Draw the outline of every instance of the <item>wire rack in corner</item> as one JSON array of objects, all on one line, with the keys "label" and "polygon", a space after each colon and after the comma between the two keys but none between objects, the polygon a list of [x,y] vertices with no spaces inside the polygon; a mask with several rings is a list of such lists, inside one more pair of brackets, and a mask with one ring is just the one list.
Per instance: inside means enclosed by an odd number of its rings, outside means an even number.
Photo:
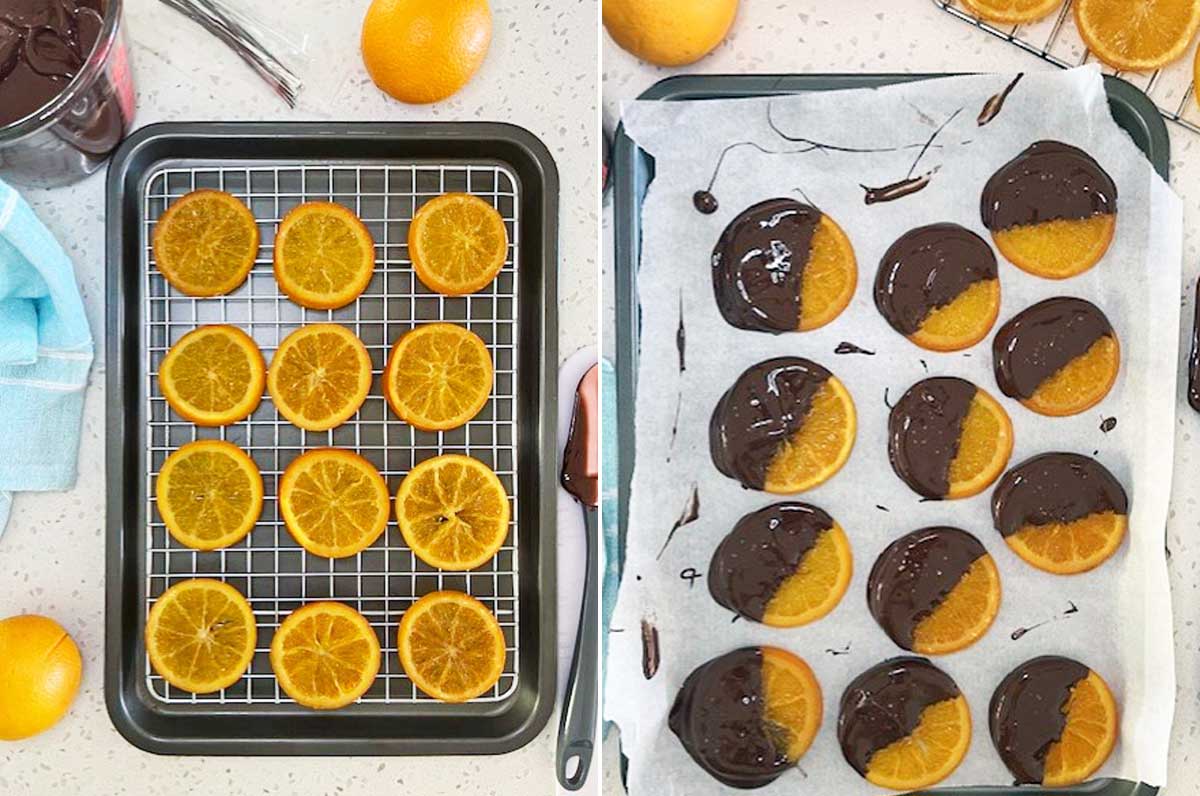
[{"label": "wire rack in corner", "polygon": [[[1071,9],[1072,1],[1067,0],[1056,13],[1036,23],[1014,26],[1000,26],[980,19],[960,6],[956,0],[932,0],[936,7],[963,21],[1061,68],[1069,68],[1085,64],[1093,59],[1077,30]],[[1105,73],[1118,76],[1139,88],[1150,97],[1165,118],[1194,133],[1200,134],[1200,104],[1196,103],[1193,81],[1193,63],[1196,45],[1194,41],[1187,54],[1168,66],[1153,72],[1123,72],[1101,65]]]}]

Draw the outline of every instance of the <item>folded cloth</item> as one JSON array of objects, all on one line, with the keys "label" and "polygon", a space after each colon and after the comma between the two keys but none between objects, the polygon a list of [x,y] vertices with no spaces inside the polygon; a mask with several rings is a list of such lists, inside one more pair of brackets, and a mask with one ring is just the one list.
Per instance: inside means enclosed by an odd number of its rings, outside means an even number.
[{"label": "folded cloth", "polygon": [[66,490],[75,483],[84,391],[95,349],[77,287],[72,264],[60,245],[16,191],[0,180],[0,413],[4,426],[0,433],[0,533],[4,531],[11,503],[11,492]]}]

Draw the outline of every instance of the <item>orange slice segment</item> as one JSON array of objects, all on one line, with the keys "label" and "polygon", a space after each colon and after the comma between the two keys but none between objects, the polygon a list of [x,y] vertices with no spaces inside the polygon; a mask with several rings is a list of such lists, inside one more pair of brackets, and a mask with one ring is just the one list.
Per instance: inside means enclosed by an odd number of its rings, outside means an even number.
[{"label": "orange slice segment", "polygon": [[1093,671],[1088,676],[1074,686],[1065,708],[1067,721],[1059,741],[1051,745],[1046,755],[1043,783],[1047,787],[1066,787],[1086,781],[1102,766],[1113,750],[1118,734],[1118,718],[1115,700],[1105,681]]},{"label": "orange slice segment", "polygon": [[377,675],[382,659],[379,639],[367,620],[351,607],[337,602],[317,602],[303,606],[288,616],[275,632],[270,649],[270,660],[280,686],[288,696],[301,705],[318,710],[337,709],[353,703],[369,690]]},{"label": "orange slice segment", "polygon": [[1115,383],[1120,365],[1120,355],[1119,344],[1114,336],[1104,336],[1091,346],[1088,351],[1073,360],[1041,384],[1029,399],[1020,402],[1028,408],[1040,414],[1051,416],[1064,416],[1078,414],[1094,406],[1104,399]]},{"label": "orange slice segment", "polygon": [[508,496],[498,476],[485,464],[469,456],[446,454],[421,462],[406,475],[396,495],[397,520],[403,537],[418,558],[433,567],[451,570],[469,570],[483,565],[499,551],[508,533],[510,510]]},{"label": "orange slice segment", "polygon": [[969,746],[971,737],[971,717],[965,698],[960,696],[930,705],[922,713],[918,724],[911,734],[876,752],[870,759],[866,776],[868,781],[880,787],[903,791],[929,787],[949,776],[961,762]]},{"label": "orange slice segment", "polygon": [[1041,570],[1055,574],[1076,574],[1094,569],[1112,556],[1121,545],[1127,530],[1127,517],[1113,512],[1099,512],[1069,523],[1054,523],[1043,525],[1028,525],[1004,539],[1010,548],[1028,563]]},{"label": "orange slice segment", "polygon": [[1183,56],[1200,26],[1200,3],[1195,0],[1077,0],[1074,6],[1076,25],[1089,50],[1101,61],[1117,69],[1128,71],[1147,71],[1160,68]]},{"label": "orange slice segment", "polygon": [[450,193],[438,197],[423,205],[411,221],[408,237],[409,254],[418,278],[430,289],[446,295],[465,295],[481,290],[493,281],[504,265],[508,250],[508,235],[502,216],[491,204],[475,196],[461,193]]},{"label": "orange slice segment", "polygon": [[452,591],[439,591],[424,596],[405,612],[398,633],[398,650],[401,663],[407,675],[422,691],[444,702],[461,703],[479,697],[493,688],[505,670],[506,644],[501,627],[493,614],[483,603],[463,593]]},{"label": "orange slice segment", "polygon": [[819,328],[831,322],[848,306],[857,286],[857,264],[852,246],[844,231],[828,216],[823,213],[813,234],[809,258],[802,272],[800,293],[801,299],[799,330],[806,331]]},{"label": "orange slice segment", "polygon": [[763,646],[762,651],[762,676],[764,703],[764,718],[769,728],[780,740],[778,748],[785,749],[789,762],[795,763],[804,755],[814,740],[822,722],[823,702],[821,689],[811,669],[803,659],[787,651],[775,647]]},{"label": "orange slice segment", "polygon": [[926,316],[918,330],[908,337],[912,342],[925,349],[942,352],[962,350],[973,346],[986,337],[997,319],[1000,307],[1000,284],[998,278],[973,283],[949,304],[935,309]]},{"label": "orange slice segment", "polygon": [[308,452],[295,459],[286,469],[279,483],[279,504],[287,529],[300,545],[312,554],[331,558],[342,558],[352,556],[372,545],[385,530],[390,510],[390,496],[385,480],[368,460],[350,451],[327,448]]},{"label": "orange slice segment", "polygon": [[1023,24],[1036,21],[1047,16],[1062,5],[1063,0],[961,0],[964,9],[984,20],[1009,24]]},{"label": "orange slice segment", "polygon": [[403,335],[394,346],[383,376],[383,389],[389,404],[399,417],[417,428],[431,431],[452,429],[463,425],[475,417],[486,404],[493,385],[493,367],[490,354],[483,340],[467,329],[448,323],[423,324]]},{"label": "orange slice segment", "polygon": [[949,484],[947,499],[958,499],[973,496],[990,486],[1006,468],[1013,449],[1013,430],[1010,418],[1000,404],[985,391],[977,389],[960,431],[958,452],[951,461],[948,474]]},{"label": "orange slice segment", "polygon": [[302,327],[285,338],[275,353],[268,372],[267,385],[277,410],[294,425],[310,431],[325,431],[340,425],[357,412],[368,395],[372,379],[372,365],[366,346],[346,328],[337,324],[314,324]]},{"label": "orange slice segment", "polygon": [[335,309],[353,302],[368,286],[374,270],[374,242],[368,229],[354,213],[341,205],[330,202],[309,202],[293,208],[282,220],[276,235],[274,250],[274,273],[279,286],[291,300],[302,306],[315,309]]},{"label": "orange slice segment", "polygon": [[209,427],[232,424],[246,418],[258,407],[264,390],[266,369],[262,355],[254,341],[237,327],[225,325],[203,326],[186,334],[168,351],[159,368],[158,379],[161,391],[171,408],[185,419],[197,425]]},{"label": "orange slice segment", "polygon": [[762,620],[764,624],[779,627],[796,627],[816,621],[826,615],[840,602],[849,584],[853,570],[851,551],[844,531],[837,523],[819,535],[813,548],[804,555],[796,572],[781,584],[767,605]]},{"label": "orange slice segment", "polygon": [[234,444],[220,440],[199,440],[183,446],[168,457],[158,475],[156,483],[156,505],[168,531],[180,543],[196,550],[216,550],[239,542],[253,529],[261,513],[264,489],[260,472],[252,459]]},{"label": "orange slice segment", "polygon": [[1002,255],[1019,268],[1033,275],[1051,279],[1065,279],[1083,273],[1097,264],[1110,247],[1115,231],[1117,217],[1113,214],[1103,214],[1080,220],[1053,220],[992,232],[993,239]]},{"label": "orange slice segment", "polygon": [[959,581],[933,612],[916,626],[913,633],[913,651],[928,655],[942,655],[965,649],[984,635],[997,615],[1001,600],[1001,590],[999,573],[990,555],[983,555],[974,562]]},{"label": "orange slice segment", "polygon": [[188,194],[172,204],[155,225],[152,244],[156,267],[173,287],[190,296],[207,297],[229,293],[243,283],[253,266],[257,256],[260,237],[254,217],[246,206],[231,194],[210,190],[199,190]]},{"label": "orange slice segment", "polygon": [[766,491],[779,494],[789,494],[801,492],[819,485],[837,473],[848,459],[856,438],[856,417],[854,404],[849,393],[837,378],[831,376],[815,395],[808,414],[800,428],[791,438],[780,446],[767,470],[764,487]]},{"label": "orange slice segment", "polygon": [[254,657],[257,635],[255,617],[247,600],[233,587],[217,580],[195,579],[176,584],[161,595],[151,608],[145,630],[145,645],[152,668],[173,686],[197,694],[212,693],[231,686],[243,676]]}]

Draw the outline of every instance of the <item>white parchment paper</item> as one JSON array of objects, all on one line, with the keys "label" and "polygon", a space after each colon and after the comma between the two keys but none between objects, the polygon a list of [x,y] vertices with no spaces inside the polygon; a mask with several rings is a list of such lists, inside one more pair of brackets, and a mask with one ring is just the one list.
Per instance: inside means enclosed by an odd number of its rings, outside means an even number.
[{"label": "white parchment paper", "polygon": [[[767,99],[630,104],[623,109],[626,131],[656,160],[656,174],[643,207],[643,244],[639,280],[642,326],[636,414],[637,458],[630,507],[627,561],[613,624],[605,711],[621,728],[632,796],[731,794],[692,761],[667,726],[668,711],[684,678],[704,661],[743,645],[770,644],[792,650],[812,665],[824,693],[824,721],[817,739],[798,766],[759,793],[793,794],[806,784],[827,793],[874,792],[842,758],[835,734],[839,699],[852,677],[885,659],[902,653],[875,624],[866,607],[866,578],[877,555],[896,537],[921,527],[943,523],[967,529],[981,539],[1001,570],[1004,602],[987,636],[965,651],[933,660],[954,678],[970,702],[974,729],[968,757],[944,785],[1004,785],[1012,782],[988,735],[987,707],[995,686],[1013,667],[1038,654],[1068,654],[1099,672],[1113,688],[1121,710],[1121,739],[1100,775],[1164,784],[1175,688],[1171,612],[1164,535],[1171,475],[1178,339],[1182,223],[1181,204],[1110,115],[1099,70],[1025,75],[993,121],[982,127],[975,121],[986,100],[1008,85],[1012,75],[953,78],[868,90],[807,94],[771,100],[774,125],[788,136],[848,148],[874,149],[920,144],[960,108],[912,173],[938,170],[925,190],[893,202],[866,206],[862,185],[878,187],[906,177],[919,150],[863,154],[820,149],[768,155],[749,145],[730,150],[713,188],[721,209],[708,217],[693,209],[692,193],[707,186],[724,147],[745,140],[772,151],[806,149],[770,128]],[[1057,139],[1087,150],[1118,185],[1118,224],[1113,244],[1101,263],[1085,274],[1059,283],[1030,276],[1000,258],[1002,308],[997,326],[1040,299],[1069,294],[1095,302],[1110,318],[1121,344],[1122,364],[1116,387],[1099,406],[1073,418],[1040,417],[1000,393],[992,373],[991,337],[966,352],[940,354],[919,349],[891,329],[873,306],[872,287],[879,260],[890,243],[911,227],[948,220],[990,237],[979,218],[980,191],[993,171],[1039,139]],[[826,366],[845,383],[856,403],[859,425],[855,450],[840,474],[799,498],[824,508],[844,527],[851,541],[856,572],[845,598],[831,614],[810,626],[783,631],[740,620],[711,600],[704,579],[681,578],[684,569],[705,575],[713,549],[741,516],[783,498],[744,489],[715,470],[708,453],[708,422],[718,398],[747,366],[780,354],[806,356]],[[991,524],[989,491],[968,500],[924,503],[893,473],[886,455],[887,393],[894,400],[919,379],[937,374],[968,378],[1001,401],[1015,425],[1014,464],[1043,451],[1062,450],[1094,455],[1124,484],[1132,500],[1128,541],[1113,558],[1092,573],[1064,578],[1039,572],[1013,555]],[[852,304],[834,323],[814,332],[775,336],[732,328],[717,312],[708,266],[713,245],[730,220],[749,205],[776,196],[806,197],[843,226],[856,250],[860,277]],[[652,621],[660,636],[661,665],[652,680],[642,676],[641,620]],[[695,486],[700,498],[700,519],[682,528],[658,555]],[[834,355],[840,341],[853,342],[877,355]],[[682,318],[687,368],[679,370],[676,334]],[[1118,419],[1110,433],[1099,428],[1106,416]],[[1015,641],[1014,629],[1035,627]]]}]

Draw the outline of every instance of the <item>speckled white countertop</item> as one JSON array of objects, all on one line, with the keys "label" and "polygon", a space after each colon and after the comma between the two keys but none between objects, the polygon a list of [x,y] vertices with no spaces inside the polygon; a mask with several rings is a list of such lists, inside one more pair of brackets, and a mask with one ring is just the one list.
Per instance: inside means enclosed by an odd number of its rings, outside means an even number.
[{"label": "speckled white countertop", "polygon": [[[616,122],[621,101],[633,99],[656,81],[677,73],[750,73],[1019,71],[1050,67],[1036,58],[949,17],[929,0],[848,1],[836,3],[822,0],[743,0],[729,37],[711,56],[684,70],[659,69],[637,61],[605,35],[602,43],[604,116],[607,126]],[[1181,388],[1176,441],[1174,492],[1168,536],[1179,690],[1170,758],[1169,784],[1164,792],[1173,796],[1200,794],[1200,772],[1196,742],[1200,729],[1200,572],[1200,493],[1195,475],[1200,463],[1200,417],[1186,405]],[[1182,330],[1181,368],[1186,357],[1200,244],[1200,136],[1168,123],[1172,142],[1170,182],[1185,202],[1184,288],[1180,294],[1188,327]],[[610,734],[605,753],[605,794],[621,794],[615,744]],[[611,197],[607,195],[604,210],[604,285],[612,285]],[[613,356],[612,291],[606,288],[602,338],[605,356]]]},{"label": "speckled white countertop", "polygon": [[[237,0],[296,37],[306,36],[310,62],[303,72],[310,84],[297,111],[290,111],[227,48],[155,0],[127,0],[127,34],[138,92],[137,124],[190,120],[481,120],[515,122],[541,137],[556,159],[561,179],[559,347],[562,358],[596,339],[596,174],[596,0],[492,0],[495,36],[486,63],[471,84],[452,99],[432,107],[407,107],[389,99],[371,84],[358,55],[358,31],[368,0]],[[0,793],[12,796],[52,794],[292,794],[361,793],[478,794],[552,794],[555,720],[526,748],[505,756],[468,758],[167,758],[143,753],[123,740],[109,722],[103,698],[105,444],[103,362],[97,362],[87,395],[78,486],[66,494],[17,495],[10,525],[0,544],[0,616],[29,612],[44,613],[61,621],[80,644],[84,659],[84,686],[68,717],[51,731],[22,743],[0,743]],[[99,348],[104,314],[104,177],[97,175],[72,188],[26,192],[27,198],[72,256]]]}]

